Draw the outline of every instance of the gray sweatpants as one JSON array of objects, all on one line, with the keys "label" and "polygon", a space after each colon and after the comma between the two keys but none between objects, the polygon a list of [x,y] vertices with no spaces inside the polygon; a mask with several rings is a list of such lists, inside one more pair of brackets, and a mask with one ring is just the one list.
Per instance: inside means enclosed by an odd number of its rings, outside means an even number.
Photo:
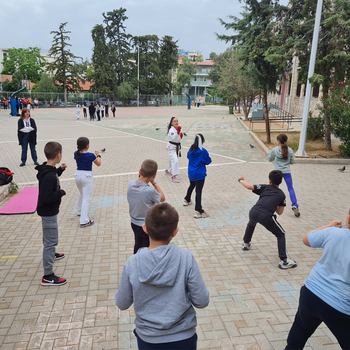
[{"label": "gray sweatpants", "polygon": [[58,232],[57,215],[52,216],[42,216],[43,242],[43,261],[44,275],[49,275],[53,273],[53,268],[55,253],[55,248],[58,243]]}]

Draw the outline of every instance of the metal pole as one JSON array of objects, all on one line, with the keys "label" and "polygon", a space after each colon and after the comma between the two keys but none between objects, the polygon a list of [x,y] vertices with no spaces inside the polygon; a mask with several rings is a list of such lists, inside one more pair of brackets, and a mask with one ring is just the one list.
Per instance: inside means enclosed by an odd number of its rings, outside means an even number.
[{"label": "metal pole", "polygon": [[308,157],[305,151],[305,145],[307,128],[309,111],[310,106],[311,92],[311,85],[309,79],[314,73],[319,34],[319,29],[322,10],[323,0],[318,0],[317,5],[315,22],[311,52],[310,59],[309,67],[307,84],[306,89],[304,106],[301,131],[299,143],[299,148],[295,155],[299,157]]},{"label": "metal pole", "polygon": [[137,75],[138,73],[138,79],[137,77],[138,81],[138,89],[137,104],[138,108],[139,106],[139,45],[137,45],[138,53],[138,71]]}]

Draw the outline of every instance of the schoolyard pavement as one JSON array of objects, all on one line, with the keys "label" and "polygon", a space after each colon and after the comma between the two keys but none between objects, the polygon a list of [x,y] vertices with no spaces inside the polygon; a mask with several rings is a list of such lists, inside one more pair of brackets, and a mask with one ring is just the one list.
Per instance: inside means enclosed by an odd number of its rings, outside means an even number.
[{"label": "schoolyard pavement", "polygon": [[[116,118],[105,118],[100,122],[81,119],[76,121],[75,109],[49,109],[35,110],[32,114],[38,126],[38,162],[44,162],[43,148],[47,141],[59,141],[63,147],[63,161],[69,166],[61,177],[61,186],[68,194],[63,198],[58,219],[60,236],[57,251],[66,253],[66,258],[55,262],[54,272],[68,280],[68,284],[56,288],[41,286],[42,269],[42,236],[41,221],[37,214],[0,216],[0,346],[2,350],[39,349],[79,350],[136,349],[136,339],[132,333],[135,314],[133,310],[121,311],[115,306],[114,298],[124,264],[133,251],[133,235],[130,225],[126,195],[128,182],[136,177],[142,161],[147,158],[157,160],[159,168],[157,182],[165,194],[167,202],[174,206],[180,215],[179,232],[173,242],[179,246],[190,249],[196,258],[209,291],[211,300],[208,308],[197,310],[198,324],[198,349],[217,349],[254,350],[283,349],[297,309],[299,290],[323,252],[319,249],[315,250],[302,245],[302,237],[308,230],[325,225],[334,219],[344,220],[349,208],[349,172],[339,173],[336,165],[295,164],[292,168],[293,179],[301,213],[301,218],[294,217],[285,183],[281,187],[287,195],[287,208],[279,220],[287,233],[288,256],[298,262],[298,268],[285,271],[277,268],[278,262],[276,238],[259,225],[253,236],[251,251],[240,250],[249,210],[258,197],[237,182],[238,175],[243,175],[249,183],[266,183],[273,166],[258,147],[252,148],[248,144],[257,146],[235,117],[228,114],[228,108],[207,106],[188,111],[183,107],[163,107],[117,108]],[[81,230],[76,212],[78,191],[74,182],[76,139],[81,136],[90,138],[90,151],[106,149],[102,156],[102,166],[93,168],[94,182],[89,214],[95,225]],[[194,206],[182,207],[183,199],[188,186],[186,153],[197,133],[202,133],[206,140],[205,145],[212,158],[203,192],[203,207],[210,216],[206,219],[193,219]],[[17,118],[0,111],[0,166],[5,166],[15,173],[14,180],[20,187],[37,186],[36,172],[29,154],[26,167],[20,168],[20,147],[17,141]],[[183,138],[180,184],[175,184],[163,173],[168,161],[166,150],[166,126],[171,116],[176,116],[188,136]],[[323,324],[311,337],[305,349],[341,349],[331,333]],[[0,203],[1,208],[11,197],[7,198]]]}]

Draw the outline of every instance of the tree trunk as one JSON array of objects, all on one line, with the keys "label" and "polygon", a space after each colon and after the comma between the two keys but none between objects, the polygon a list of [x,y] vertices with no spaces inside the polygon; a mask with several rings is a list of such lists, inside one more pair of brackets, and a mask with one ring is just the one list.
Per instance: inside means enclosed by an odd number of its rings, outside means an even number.
[{"label": "tree trunk", "polygon": [[263,97],[262,95],[263,102],[264,114],[266,129],[267,144],[271,143],[270,127],[269,120],[269,114],[267,104],[267,91],[265,88],[263,91]]},{"label": "tree trunk", "polygon": [[240,110],[240,99],[238,99],[238,113],[240,114],[241,113]]},{"label": "tree trunk", "polygon": [[248,104],[244,99],[243,101],[243,109],[245,116],[245,120],[248,120],[248,115],[249,113],[248,108]]},{"label": "tree trunk", "polygon": [[331,124],[330,115],[327,113],[325,113],[324,116],[325,135],[325,146],[326,150],[332,150],[331,141],[331,133],[329,129],[329,128]]}]

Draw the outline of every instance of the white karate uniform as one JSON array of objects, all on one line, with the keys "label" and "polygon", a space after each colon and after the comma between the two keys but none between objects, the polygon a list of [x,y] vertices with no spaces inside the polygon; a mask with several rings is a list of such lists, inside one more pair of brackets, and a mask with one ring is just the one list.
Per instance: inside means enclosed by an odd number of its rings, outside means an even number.
[{"label": "white karate uniform", "polygon": [[91,195],[93,186],[93,176],[92,171],[77,170],[75,174],[75,181],[79,191],[79,194],[77,208],[77,215],[80,215],[80,224],[85,224],[89,222],[88,212],[90,200]]},{"label": "white karate uniform", "polygon": [[[172,144],[168,143],[166,148],[169,158],[169,162],[167,166],[167,171],[169,171],[172,175],[173,176],[180,174],[178,158],[176,152],[176,150],[177,146]],[[172,126],[171,127],[168,133],[168,140],[172,142],[181,143],[181,138],[176,129]]]}]

